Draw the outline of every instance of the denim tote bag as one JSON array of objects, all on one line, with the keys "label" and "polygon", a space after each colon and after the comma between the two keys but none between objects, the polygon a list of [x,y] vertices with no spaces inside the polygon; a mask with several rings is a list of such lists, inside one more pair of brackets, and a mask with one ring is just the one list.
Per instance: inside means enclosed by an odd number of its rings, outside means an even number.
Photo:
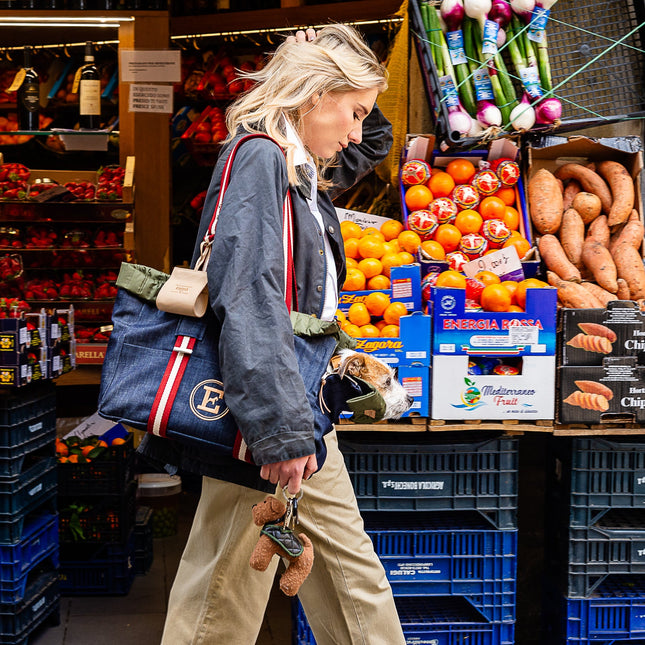
[{"label": "denim tote bag", "polygon": [[[223,397],[224,388],[218,362],[219,326],[210,307],[201,318],[161,311],[155,304],[157,294],[169,276],[148,267],[123,265],[117,283],[119,288],[112,313],[113,329],[108,345],[102,373],[98,410],[101,416],[159,436],[212,449],[252,463],[252,459]],[[299,367],[307,388],[310,403],[315,404],[323,374],[337,344],[333,336],[324,336],[319,339],[296,340]],[[290,195],[287,191],[283,212],[285,255],[287,268],[285,279],[285,303],[289,310],[296,308],[292,236],[293,226]],[[233,158],[239,146],[248,139],[260,137],[272,140],[265,135],[249,135],[239,140],[230,155],[224,168],[220,193],[209,228],[201,245],[202,253],[195,268],[204,270],[208,260],[223,196],[229,181]],[[329,420],[315,413],[317,433],[320,437],[332,428]]]}]

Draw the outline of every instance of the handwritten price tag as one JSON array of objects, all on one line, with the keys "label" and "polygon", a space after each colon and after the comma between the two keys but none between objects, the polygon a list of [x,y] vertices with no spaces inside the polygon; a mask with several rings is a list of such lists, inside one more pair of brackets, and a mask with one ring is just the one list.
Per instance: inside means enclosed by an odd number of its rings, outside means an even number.
[{"label": "handwritten price tag", "polygon": [[480,271],[489,271],[494,273],[499,276],[502,281],[507,280],[512,280],[519,281],[524,279],[524,275],[520,259],[515,248],[516,247],[503,248],[471,261],[464,265],[463,271],[467,277],[473,277]]}]

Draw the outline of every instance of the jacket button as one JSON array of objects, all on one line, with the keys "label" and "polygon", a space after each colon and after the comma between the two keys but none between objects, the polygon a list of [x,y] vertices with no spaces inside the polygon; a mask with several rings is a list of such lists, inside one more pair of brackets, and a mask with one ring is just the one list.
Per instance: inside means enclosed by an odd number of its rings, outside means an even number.
[{"label": "jacket button", "polygon": [[335,231],[334,227],[330,225],[327,230],[328,230],[329,233],[333,235]]},{"label": "jacket button", "polygon": [[316,289],[318,292],[322,292],[323,288],[321,285],[318,285],[316,288]]},{"label": "jacket button", "polygon": [[322,257],[324,255],[324,251],[323,249],[319,249],[319,253]]}]

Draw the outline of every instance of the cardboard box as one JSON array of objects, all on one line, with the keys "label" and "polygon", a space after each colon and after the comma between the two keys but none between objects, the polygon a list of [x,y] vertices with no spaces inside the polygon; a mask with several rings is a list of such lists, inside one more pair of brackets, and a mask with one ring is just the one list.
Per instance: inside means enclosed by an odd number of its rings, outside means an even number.
[{"label": "cardboard box", "polygon": [[[390,273],[391,289],[382,291],[389,294],[391,300],[403,302],[409,312],[422,311],[421,284],[421,276],[419,263],[396,267],[392,267]],[[339,303],[338,308],[346,314],[352,303],[362,301],[373,291],[367,290],[360,291],[341,291],[339,294]]]},{"label": "cardboard box", "polygon": [[104,361],[107,348],[107,343],[85,343],[77,342],[76,347],[76,365],[102,365]]},{"label": "cardboard box", "polygon": [[[559,315],[559,326],[561,342],[561,365],[566,366],[601,366],[606,357],[635,357],[638,365],[645,365],[645,313],[641,312],[637,303],[633,301],[611,301],[606,309],[561,309]],[[598,325],[598,328],[590,327],[585,325]],[[610,337],[602,338],[603,333]]]},{"label": "cardboard box", "polygon": [[[604,359],[602,365],[590,366],[563,366],[558,369],[558,393],[557,416],[558,422],[563,424],[574,423],[640,423],[645,422],[645,367],[637,364],[635,357],[609,357]],[[601,400],[593,396],[585,396],[585,392],[603,396]]]},{"label": "cardboard box", "polygon": [[493,420],[514,419],[528,421],[540,419],[552,420],[554,416],[555,356],[523,356],[521,374],[511,376],[491,375],[468,375],[469,356],[447,356],[433,355],[432,374],[431,415],[433,419],[450,420]]},{"label": "cardboard box", "polygon": [[550,356],[556,353],[556,321],[557,293],[555,289],[548,288],[527,290],[525,313],[505,312],[500,313],[465,310],[465,289],[441,288],[433,287],[432,293],[433,341],[433,355],[471,355],[520,356],[537,355]]},{"label": "cardboard box", "polygon": [[643,159],[642,140],[635,136],[610,138],[602,138],[595,140],[580,136],[565,137],[551,136],[544,136],[531,141],[526,151],[528,169],[527,174],[529,180],[539,169],[544,168],[553,172],[566,163],[578,163],[587,164],[595,161],[612,160],[623,164],[634,180],[635,196],[634,207],[643,219],[643,207],[639,176],[643,167]]},{"label": "cardboard box", "polygon": [[[476,166],[480,161],[493,160],[504,157],[515,159],[518,154],[518,149],[515,144],[507,140],[499,140],[492,142],[488,150],[476,150],[445,154],[435,151],[429,156],[419,157],[418,142],[422,137],[408,135],[408,143],[402,159],[402,164],[409,159],[422,158],[435,167],[443,168],[452,160],[456,158],[467,158]],[[515,186],[516,196],[516,207],[520,215],[520,225],[519,232],[533,245],[533,239],[525,196],[525,192],[522,177]],[[417,253],[418,260],[421,265],[422,277],[431,272],[441,272],[449,269],[448,262],[426,259],[422,253]],[[530,253],[527,259],[522,262],[524,277],[534,277],[538,274],[540,267],[539,257],[535,248]],[[405,193],[406,187],[399,181],[403,218],[403,222],[406,227],[409,211],[405,202]],[[421,153],[425,150],[422,146]]]},{"label": "cardboard box", "polygon": [[396,338],[356,338],[357,344],[356,351],[370,353],[389,364],[397,366],[430,366],[431,348],[431,317],[416,311],[412,315],[400,317],[400,336]]}]

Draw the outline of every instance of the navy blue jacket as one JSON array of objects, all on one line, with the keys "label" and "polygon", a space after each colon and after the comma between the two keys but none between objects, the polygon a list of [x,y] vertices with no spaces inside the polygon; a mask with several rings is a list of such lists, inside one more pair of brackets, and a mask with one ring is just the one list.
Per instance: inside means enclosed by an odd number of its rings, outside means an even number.
[{"label": "navy blue jacket", "polygon": [[[313,417],[298,368],[289,313],[284,303],[283,287],[282,204],[289,187],[284,155],[276,144],[265,139],[252,139],[241,145],[234,161],[230,183],[224,197],[208,267],[209,302],[221,326],[220,363],[227,404],[257,464],[262,465],[314,453]],[[299,312],[319,316],[323,310],[326,261],[335,261],[340,289],[345,277],[343,242],[337,217],[331,200],[369,172],[387,155],[392,143],[391,126],[376,106],[363,124],[363,140],[360,146],[352,143],[341,153],[338,165],[329,171],[334,189],[318,193],[318,205],[331,245],[333,258],[325,258],[321,231],[305,200],[306,188],[291,188],[294,218],[294,256]],[[162,455],[153,437],[146,437],[142,450],[146,454],[198,473],[263,489],[273,486],[259,478],[259,469],[236,460],[207,456],[185,448],[180,460]],[[241,134],[223,148],[213,173],[204,205],[198,240],[202,239],[210,221],[219,192],[222,170],[229,151]],[[193,264],[199,254],[197,244]]]}]

